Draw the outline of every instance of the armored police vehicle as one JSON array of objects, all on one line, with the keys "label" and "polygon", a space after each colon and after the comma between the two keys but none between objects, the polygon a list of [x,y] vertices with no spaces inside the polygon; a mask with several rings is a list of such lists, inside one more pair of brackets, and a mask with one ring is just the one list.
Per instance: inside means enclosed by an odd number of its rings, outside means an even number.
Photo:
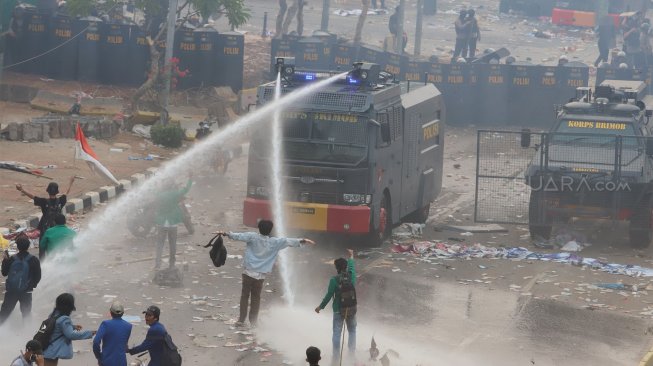
[{"label": "armored police vehicle", "polygon": [[[282,148],[284,159],[284,174],[282,182],[286,192],[285,213],[289,229],[363,236],[375,243],[381,242],[391,234],[392,227],[405,220],[422,223],[427,219],[430,206],[441,190],[444,141],[444,107],[442,94],[431,84],[396,82],[391,74],[381,71],[378,64],[354,63],[354,69],[336,82],[307,97],[292,107],[281,112],[284,120]],[[271,218],[271,142],[269,129],[262,128],[255,132],[251,140],[248,165],[247,194],[244,204],[243,222],[246,226],[256,227],[258,220]],[[283,76],[283,93],[292,92],[311,82],[331,76],[331,73],[295,70],[292,58],[278,58],[278,64]],[[258,88],[258,104],[266,104],[274,98],[275,82],[262,85]]]},{"label": "armored police vehicle", "polygon": [[[528,211],[530,236],[548,238],[555,223],[583,222],[587,219],[613,221],[629,221],[629,243],[634,247],[648,247],[653,237],[653,149],[650,119],[651,97],[645,95],[646,83],[639,81],[606,80],[593,91],[587,87],[579,88],[576,98],[562,107],[550,132],[541,135],[540,143],[535,146],[537,151],[525,173],[527,183],[531,189]],[[521,133],[521,145],[528,148],[531,144],[531,134],[526,131]]]}]

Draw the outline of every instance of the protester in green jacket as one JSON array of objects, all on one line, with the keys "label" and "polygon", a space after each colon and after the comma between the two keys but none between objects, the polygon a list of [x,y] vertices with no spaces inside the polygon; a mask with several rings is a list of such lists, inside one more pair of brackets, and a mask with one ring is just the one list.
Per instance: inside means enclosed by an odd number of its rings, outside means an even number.
[{"label": "protester in green jacket", "polygon": [[339,281],[343,274],[348,273],[348,277],[354,287],[356,282],[356,275],[353,249],[347,249],[349,259],[339,258],[334,261],[335,266],[338,274],[330,279],[327,292],[319,306],[314,309],[317,314],[333,299],[332,307],[333,311],[333,332],[332,339],[334,360],[340,357],[340,348],[341,336],[344,323],[346,323],[348,332],[348,349],[351,355],[355,354],[356,344],[356,306],[344,309],[340,308],[341,299],[339,287]]},{"label": "protester in green jacket", "polygon": [[50,256],[54,253],[64,250],[71,249],[72,247],[73,240],[76,234],[75,231],[66,226],[66,217],[60,213],[54,214],[54,220],[55,226],[51,227],[47,229],[41,240],[39,245],[41,250],[45,253],[45,256]]},{"label": "protester in green jacket", "polygon": [[166,237],[168,238],[170,258],[169,261],[169,268],[174,268],[176,260],[177,225],[183,221],[183,213],[180,204],[184,197],[189,191],[192,185],[192,180],[190,176],[185,188],[180,189],[176,188],[173,184],[169,184],[159,196],[157,214],[155,221],[158,230],[157,237],[157,243],[155,269],[159,269],[161,266],[163,249]]}]

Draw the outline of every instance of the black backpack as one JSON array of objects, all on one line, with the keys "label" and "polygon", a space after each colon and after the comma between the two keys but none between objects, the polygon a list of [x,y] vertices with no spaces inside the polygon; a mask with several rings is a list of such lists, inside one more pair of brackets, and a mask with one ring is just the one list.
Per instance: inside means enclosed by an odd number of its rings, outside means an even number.
[{"label": "black backpack", "polygon": [[340,308],[342,313],[343,309],[351,308],[357,305],[356,293],[354,285],[352,281],[351,274],[349,271],[345,271],[337,275],[337,291],[340,295]]},{"label": "black backpack", "polygon": [[161,366],[182,366],[182,358],[178,351],[177,346],[173,342],[170,335],[166,333],[163,340],[164,343],[161,361]]},{"label": "black backpack", "polygon": [[22,259],[17,255],[12,256],[12,261],[9,270],[8,276],[5,285],[7,291],[24,293],[29,289],[29,262],[32,257],[29,253],[23,258]]},{"label": "black backpack", "polygon": [[211,240],[208,244],[204,246],[205,248],[212,247],[209,254],[214,266],[219,267],[225,264],[227,256],[227,252],[226,248],[223,243],[222,235],[217,235],[211,239]]},{"label": "black backpack", "polygon": [[40,327],[36,334],[34,335],[33,340],[38,341],[41,345],[44,351],[50,344],[52,335],[55,329],[57,319],[62,315],[58,315],[56,316],[51,316],[46,319],[42,322]]}]

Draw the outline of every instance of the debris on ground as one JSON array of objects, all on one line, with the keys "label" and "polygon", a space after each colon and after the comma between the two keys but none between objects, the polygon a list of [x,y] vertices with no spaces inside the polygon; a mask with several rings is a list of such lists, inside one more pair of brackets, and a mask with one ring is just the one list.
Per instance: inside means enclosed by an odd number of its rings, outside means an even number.
[{"label": "debris on ground", "polygon": [[593,269],[613,274],[619,274],[634,277],[653,277],[653,269],[634,265],[611,263],[606,262],[603,258],[598,259],[580,256],[571,252],[548,253],[533,252],[523,247],[491,247],[480,244],[467,245],[463,243],[455,244],[439,241],[417,241],[410,243],[395,244],[390,250],[394,253],[401,253],[419,256],[423,259],[470,259],[474,258],[524,260],[536,260],[570,264],[578,266],[586,266]]}]

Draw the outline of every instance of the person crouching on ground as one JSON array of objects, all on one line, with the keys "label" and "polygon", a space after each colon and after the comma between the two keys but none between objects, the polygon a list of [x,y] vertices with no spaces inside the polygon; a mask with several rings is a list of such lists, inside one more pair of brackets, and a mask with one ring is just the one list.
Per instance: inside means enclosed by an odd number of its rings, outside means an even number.
[{"label": "person crouching on ground", "polygon": [[249,313],[249,320],[251,325],[255,327],[257,323],[260,304],[260,297],[264,282],[265,277],[271,272],[279,252],[287,247],[299,247],[303,244],[315,244],[315,242],[306,238],[279,238],[269,236],[273,228],[273,222],[268,220],[261,220],[258,224],[259,233],[251,232],[240,233],[219,231],[215,233],[226,236],[233,240],[245,242],[246,246],[243,264],[242,287],[240,306],[240,315],[236,326],[243,326],[247,316],[249,299],[251,294],[251,307]]}]

